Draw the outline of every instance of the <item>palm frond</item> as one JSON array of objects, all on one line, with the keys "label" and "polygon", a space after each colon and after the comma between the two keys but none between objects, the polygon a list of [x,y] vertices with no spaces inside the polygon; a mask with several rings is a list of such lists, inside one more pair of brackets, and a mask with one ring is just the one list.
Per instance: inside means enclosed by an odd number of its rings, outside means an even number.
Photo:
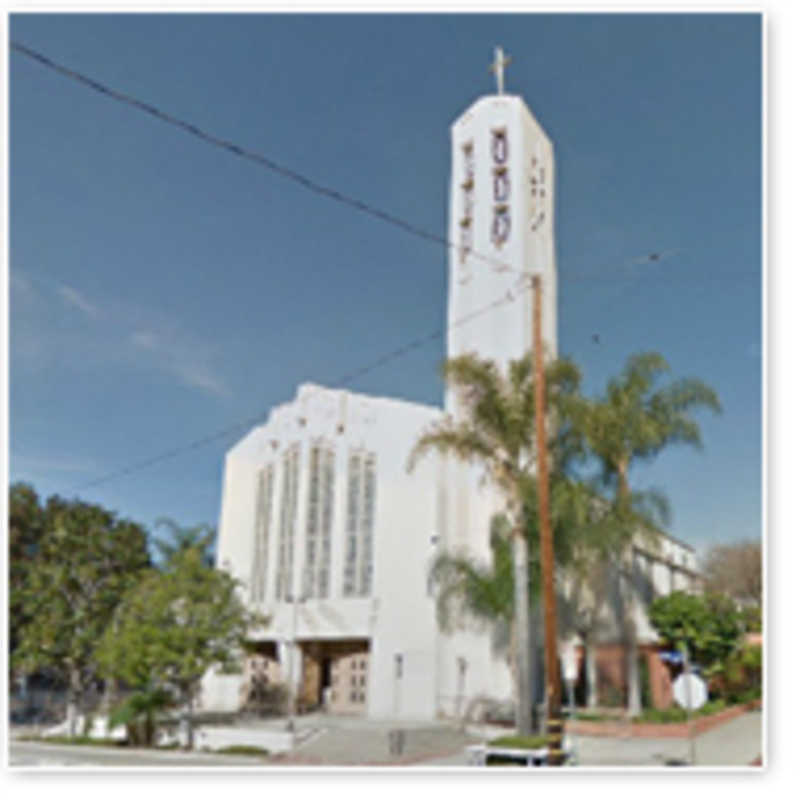
[{"label": "palm frond", "polygon": [[421,458],[433,450],[443,454],[451,454],[465,461],[474,461],[479,460],[490,461],[497,456],[492,442],[488,441],[481,433],[465,423],[456,423],[451,420],[447,419],[433,425],[421,435],[410,452],[407,462],[407,471],[412,471]]}]

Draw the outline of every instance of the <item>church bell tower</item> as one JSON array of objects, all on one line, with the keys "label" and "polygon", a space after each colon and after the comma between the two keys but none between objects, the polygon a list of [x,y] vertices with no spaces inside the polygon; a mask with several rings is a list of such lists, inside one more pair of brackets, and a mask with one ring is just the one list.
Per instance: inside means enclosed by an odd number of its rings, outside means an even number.
[{"label": "church bell tower", "polygon": [[[542,284],[542,334],[546,358],[557,355],[557,288],[554,234],[554,159],[552,143],[521,97],[504,93],[504,68],[510,61],[498,47],[491,68],[497,79],[497,94],[481,97],[451,125],[451,179],[449,217],[450,248],[447,358],[469,353],[493,360],[504,370],[511,359],[519,359],[531,350],[532,342],[532,275],[539,274]],[[455,412],[455,400],[448,395],[445,402],[447,411]]]}]

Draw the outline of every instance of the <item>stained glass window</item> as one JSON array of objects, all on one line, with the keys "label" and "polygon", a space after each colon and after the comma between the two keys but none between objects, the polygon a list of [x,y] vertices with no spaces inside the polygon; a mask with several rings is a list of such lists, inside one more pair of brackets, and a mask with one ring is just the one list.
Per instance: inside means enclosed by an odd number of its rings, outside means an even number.
[{"label": "stained glass window", "polygon": [[463,146],[463,171],[464,179],[461,185],[462,197],[462,208],[459,255],[462,264],[465,260],[472,246],[472,230],[471,225],[473,213],[474,199],[473,187],[474,183],[474,153],[471,141]]},{"label": "stained glass window", "polygon": [[495,202],[503,203],[508,202],[510,186],[508,173],[505,171],[496,172],[494,176],[493,185],[494,198]]},{"label": "stained glass window", "polygon": [[492,133],[491,150],[493,159],[495,164],[505,164],[508,158],[508,143],[505,130],[494,130]]},{"label": "stained glass window", "polygon": [[474,181],[474,154],[472,142],[469,142],[463,145],[464,161],[464,178],[465,184]]},{"label": "stained glass window", "polygon": [[508,238],[510,234],[511,221],[509,211],[507,207],[496,207],[495,210],[492,225],[492,240],[497,245],[504,243]]}]

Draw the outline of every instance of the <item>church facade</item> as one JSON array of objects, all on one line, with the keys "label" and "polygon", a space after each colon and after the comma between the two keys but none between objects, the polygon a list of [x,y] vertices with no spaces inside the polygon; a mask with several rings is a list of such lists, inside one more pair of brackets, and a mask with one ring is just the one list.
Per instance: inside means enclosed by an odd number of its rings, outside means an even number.
[{"label": "church facade", "polygon": [[[481,479],[480,470],[430,454],[409,473],[408,456],[419,434],[446,414],[459,417],[458,399],[447,394],[442,408],[304,384],[291,402],[272,409],[265,423],[251,431],[226,454],[216,563],[240,580],[247,604],[267,618],[266,627],[252,632],[253,651],[242,676],[206,676],[201,703],[206,707],[231,710],[242,703],[253,672],[294,686],[301,707],[324,707],[330,712],[407,719],[460,716],[481,699],[508,701],[513,693],[507,655],[487,630],[468,629],[446,634],[437,629],[434,591],[428,569],[440,550],[464,552],[489,561],[489,520],[502,506],[502,498]],[[554,157],[552,144],[521,98],[503,93],[500,78],[498,94],[479,98],[451,126],[450,244],[447,357],[474,352],[503,366],[522,356],[532,348],[530,275],[539,274],[543,291],[543,338],[547,356],[557,355],[557,285],[554,233]],[[641,550],[647,567],[662,585],[661,564],[674,565],[689,585],[695,566],[693,550],[669,539],[668,560]],[[642,641],[654,640],[641,607],[637,612]]]}]

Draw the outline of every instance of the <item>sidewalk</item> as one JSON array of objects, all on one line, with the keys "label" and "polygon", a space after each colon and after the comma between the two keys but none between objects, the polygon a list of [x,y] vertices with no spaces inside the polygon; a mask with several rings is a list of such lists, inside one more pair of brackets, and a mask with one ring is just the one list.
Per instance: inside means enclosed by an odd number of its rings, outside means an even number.
[{"label": "sidewalk", "polygon": [[[59,764],[78,766],[136,766],[223,766],[276,767],[351,766],[476,769],[467,764],[466,746],[486,739],[470,736],[451,724],[443,723],[375,720],[309,714],[296,720],[297,745],[292,753],[264,759],[215,755],[211,753],[190,753],[66,746],[16,741],[10,743],[16,765]],[[689,761],[690,747],[687,739],[661,738],[576,736],[577,767],[662,767],[672,764],[684,766]],[[694,738],[695,767],[749,767],[763,752],[761,711],[751,711]],[[397,730],[404,731],[402,753],[393,753],[390,745],[390,733]],[[286,720],[252,721],[248,727],[285,729]],[[15,729],[12,739],[21,732]]]},{"label": "sidewalk", "polygon": [[[275,761],[286,765],[393,766],[413,766],[422,763],[422,759],[455,758],[465,763],[465,747],[479,740],[467,735],[451,724],[419,721],[376,720],[318,715],[309,715],[297,719],[297,734],[301,742],[291,754]],[[393,753],[390,746],[390,733],[396,730],[403,730],[402,753]]]},{"label": "sidewalk", "polygon": [[[677,765],[688,765],[690,754],[690,745],[688,739],[648,739],[636,737],[623,738],[578,736],[573,738],[577,747],[577,767],[662,767],[671,763]],[[695,757],[694,766],[735,767],[749,766],[763,753],[762,728],[762,711],[753,711],[744,714],[722,725],[694,738]],[[416,762],[418,766],[467,766],[466,754],[463,752]]]}]

